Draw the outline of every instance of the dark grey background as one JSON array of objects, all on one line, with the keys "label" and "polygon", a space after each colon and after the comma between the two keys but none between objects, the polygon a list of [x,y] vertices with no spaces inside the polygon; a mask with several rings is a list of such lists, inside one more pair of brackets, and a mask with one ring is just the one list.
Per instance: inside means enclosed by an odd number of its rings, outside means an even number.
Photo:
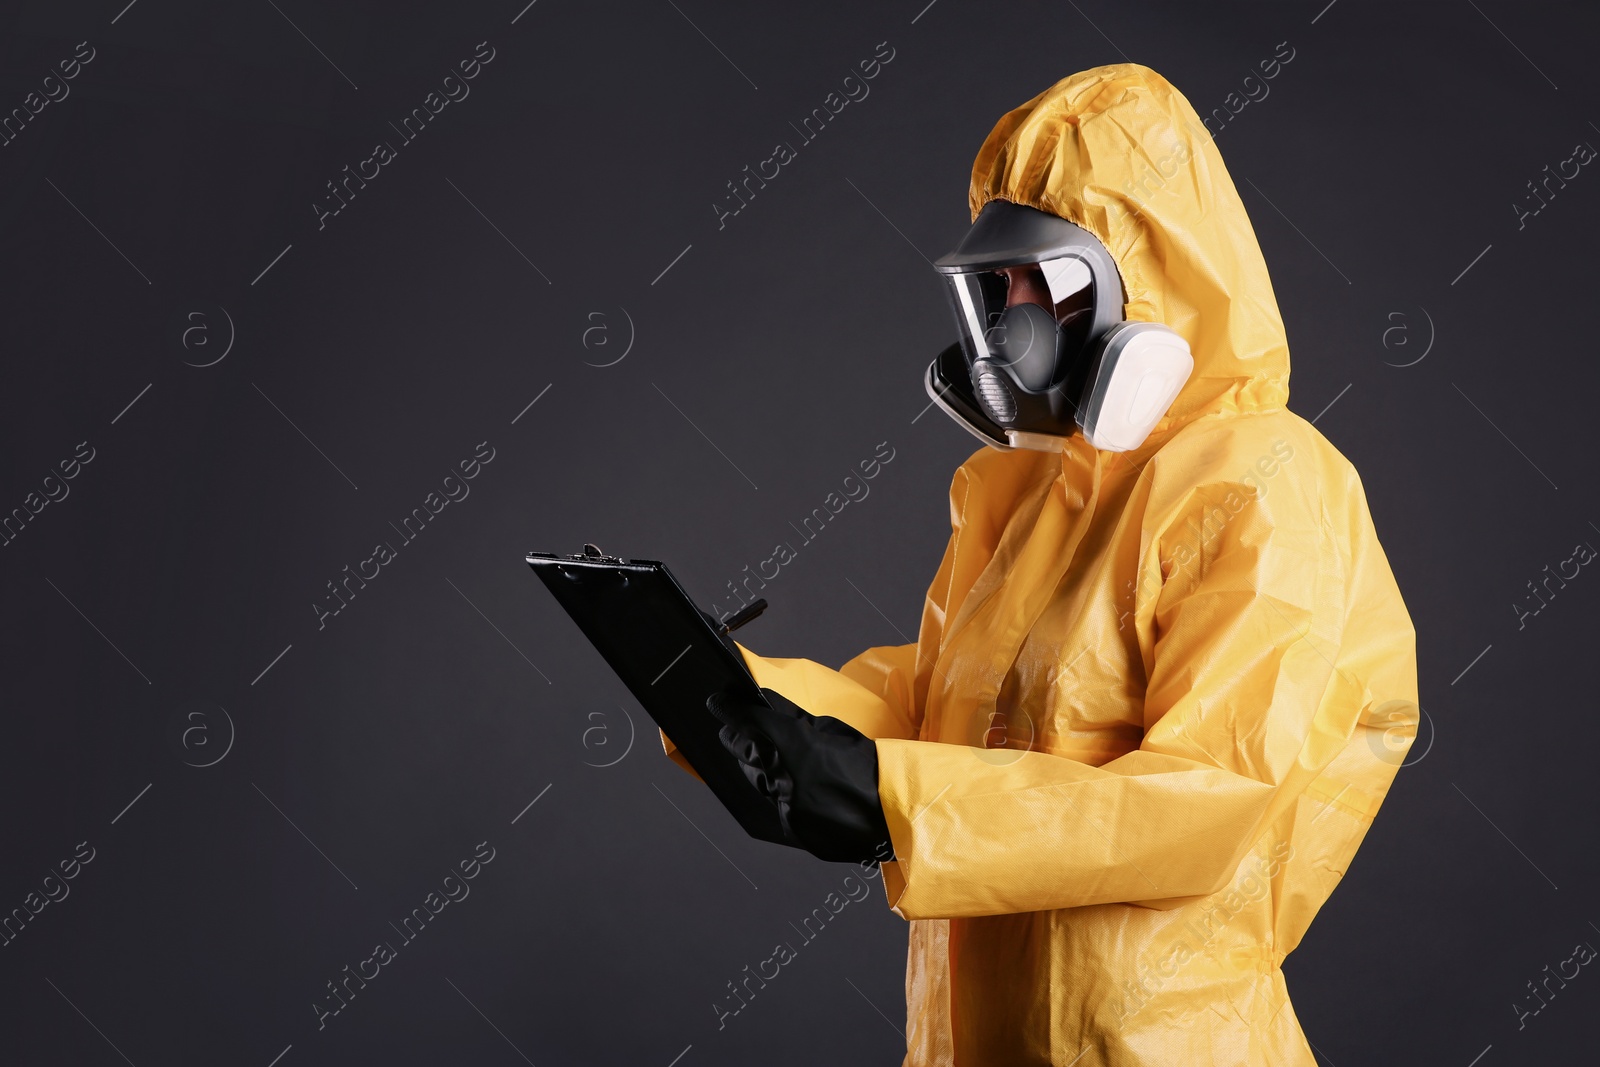
[{"label": "dark grey background", "polygon": [[[720,1032],[710,1005],[850,872],[742,836],[702,787],[663,759],[647,720],[520,562],[522,551],[579,546],[665,559],[708,605],[885,441],[895,459],[766,590],[773,609],[742,636],[761,651],[838,663],[866,646],[908,639],[948,532],[946,487],[973,442],[925,402],[918,377],[952,330],[928,263],[964,232],[970,159],[999,115],[1071,72],[1128,57],[1160,70],[1208,114],[1286,40],[1295,57],[1218,139],[1270,264],[1294,354],[1293,404],[1355,462],[1419,634],[1424,733],[1355,864],[1286,970],[1304,1028],[1327,1064],[1572,1062],[1590,1054],[1600,979],[1584,971],[1520,1029],[1513,1003],[1582,941],[1600,945],[1593,835],[1594,625],[1600,580],[1583,573],[1520,627],[1514,604],[1581,541],[1600,545],[1591,424],[1598,376],[1591,323],[1600,177],[1587,168],[1519,231],[1513,202],[1582,140],[1599,146],[1594,9],[1574,4],[1306,2],[824,5],[471,3],[72,2],[15,6],[0,19],[0,112],[9,112],[85,39],[97,55],[0,155],[3,496],[7,514],[84,440],[96,456],[0,555],[4,639],[0,913],[10,914],[84,840],[96,858],[0,952],[0,1061],[34,1064],[630,1063],[899,1063],[905,930],[874,885]],[[484,840],[497,851],[470,889],[319,1032],[311,1005]],[[483,40],[496,54],[470,87],[320,232],[311,205]],[[782,175],[719,231],[712,203],[884,40],[895,58]],[[484,440],[495,460],[323,630],[311,605]]]}]

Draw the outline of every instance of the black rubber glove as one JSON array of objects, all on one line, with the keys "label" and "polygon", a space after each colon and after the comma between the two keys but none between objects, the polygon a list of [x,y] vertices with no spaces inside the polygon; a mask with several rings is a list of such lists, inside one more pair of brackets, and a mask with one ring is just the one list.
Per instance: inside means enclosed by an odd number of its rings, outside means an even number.
[{"label": "black rubber glove", "polygon": [[771,689],[761,689],[768,704],[756,704],[726,693],[708,697],[707,708],[724,725],[718,739],[740,762],[747,779],[775,804],[784,830],[814,856],[831,862],[861,862],[892,859],[889,832],[878,795],[878,766],[875,742],[846,723],[828,716],[814,716]]}]

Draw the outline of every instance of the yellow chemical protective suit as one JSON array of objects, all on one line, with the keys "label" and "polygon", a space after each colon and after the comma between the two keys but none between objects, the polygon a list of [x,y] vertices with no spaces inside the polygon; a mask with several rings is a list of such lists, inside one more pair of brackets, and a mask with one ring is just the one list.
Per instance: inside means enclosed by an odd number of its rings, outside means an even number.
[{"label": "yellow chemical protective suit", "polygon": [[1192,106],[1158,74],[1137,65],[1112,65],[1069,77],[1003,118],[978,153],[969,196],[972,215],[997,198],[1051,212],[1091,231],[1112,251],[1125,282],[1127,319],[1167,323],[1191,344],[1196,369],[1165,420],[1136,452],[1098,452],[1077,435],[1064,453],[979,451],[959,468],[951,486],[952,538],[926,598],[917,644],[869,649],[836,672],[810,661],[747,658],[756,678],[814,713],[838,716],[877,740],[881,798],[897,860],[882,869],[890,906],[909,922],[907,1066],[1313,1065],[1279,968],[1348,866],[1414,737],[1417,719],[1414,630],[1374,531],[1357,472],[1309,423],[1285,408],[1289,365],[1285,334],[1265,264],[1235,186]]}]

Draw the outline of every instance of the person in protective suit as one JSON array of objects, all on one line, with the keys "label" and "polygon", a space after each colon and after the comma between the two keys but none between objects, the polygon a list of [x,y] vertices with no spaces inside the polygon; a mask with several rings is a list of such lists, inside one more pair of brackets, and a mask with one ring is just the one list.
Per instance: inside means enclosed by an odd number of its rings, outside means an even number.
[{"label": "person in protective suit", "polygon": [[880,860],[890,907],[909,922],[906,1065],[1313,1064],[1280,968],[1352,860],[1416,731],[1414,630],[1376,535],[1356,470],[1310,424],[1286,408],[1289,365],[1285,333],[1260,248],[1212,139],[1185,98],[1155,72],[1132,64],[1102,67],[1067,78],[1001,119],[977,155],[969,191],[974,228],[940,263],[963,338],[928,369],[929,392],[986,445],[955,472],[951,489],[952,537],[926,597],[916,644],[869,649],[836,671],[807,660],[763,658],[741,648],[767,704],[712,697],[726,746],[773,803],[792,842],[827,860]]}]

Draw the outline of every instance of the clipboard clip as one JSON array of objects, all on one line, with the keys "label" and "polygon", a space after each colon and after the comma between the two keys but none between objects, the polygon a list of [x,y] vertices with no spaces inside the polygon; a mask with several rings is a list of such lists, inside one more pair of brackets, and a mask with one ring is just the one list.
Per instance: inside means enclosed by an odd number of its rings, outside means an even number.
[{"label": "clipboard clip", "polygon": [[[758,598],[714,626],[718,636],[725,636],[754,620],[766,610],[768,603],[764,598]],[[608,555],[593,543],[584,543],[581,552],[582,558],[621,563],[621,558]]]}]

